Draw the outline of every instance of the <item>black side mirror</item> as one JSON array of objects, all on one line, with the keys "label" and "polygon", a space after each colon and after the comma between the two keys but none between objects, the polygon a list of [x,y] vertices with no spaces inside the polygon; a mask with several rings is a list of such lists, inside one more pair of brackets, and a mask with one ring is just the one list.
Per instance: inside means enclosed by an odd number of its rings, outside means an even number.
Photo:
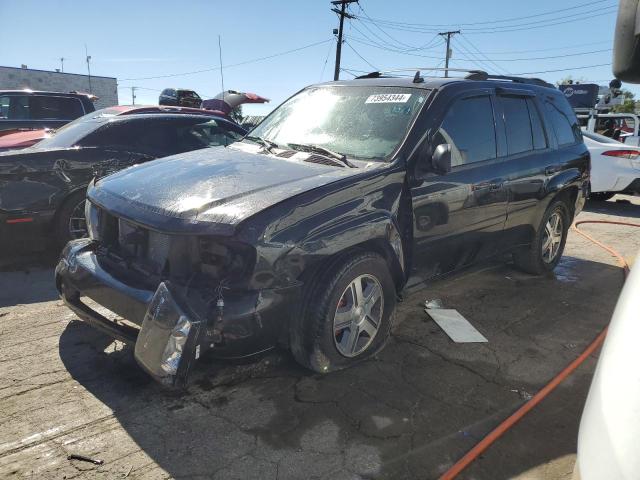
[{"label": "black side mirror", "polygon": [[622,0],[620,1],[615,33],[613,56],[613,72],[616,77],[624,82],[633,83],[640,83],[640,43],[638,39],[640,35],[640,13],[638,0]]},{"label": "black side mirror", "polygon": [[451,171],[451,144],[439,144],[436,148],[432,155],[431,161],[433,167],[438,173],[443,174],[447,173]]}]

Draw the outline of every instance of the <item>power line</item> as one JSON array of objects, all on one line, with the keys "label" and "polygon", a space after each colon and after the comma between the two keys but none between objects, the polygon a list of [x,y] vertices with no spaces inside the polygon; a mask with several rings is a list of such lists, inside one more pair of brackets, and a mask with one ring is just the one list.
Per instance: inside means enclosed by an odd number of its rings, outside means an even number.
[{"label": "power line", "polygon": [[[441,56],[437,56],[420,54],[401,51],[397,50],[377,44],[368,42],[363,39],[357,37],[351,36],[350,40],[372,47],[387,51],[404,55],[412,56],[416,57],[436,59],[441,59]],[[443,41],[440,45],[444,44]]]},{"label": "power line", "polygon": [[[595,9],[561,17],[545,19],[540,21],[509,25],[502,25],[493,27],[471,28],[465,28],[465,32],[473,34],[505,33],[517,31],[522,31],[558,25],[591,19],[616,12],[617,8],[615,5],[607,7],[599,7]],[[435,27],[422,27],[395,25],[384,25],[391,29],[416,33],[433,33],[439,30]],[[368,21],[363,18],[358,18],[362,21]],[[569,20],[565,19],[572,18]]]},{"label": "power line", "polygon": [[525,53],[530,53],[562,50],[582,47],[589,46],[607,44],[611,44],[611,40],[604,41],[585,43],[570,46],[554,47],[547,48],[541,49],[521,50],[517,51],[504,51],[488,52],[484,52],[485,54],[490,55],[507,55]]},{"label": "power line", "polygon": [[[351,25],[353,29],[354,29],[364,37],[364,39],[372,44],[376,47],[397,53],[410,54],[410,52],[419,51],[430,51],[435,49],[441,46],[445,41],[441,41],[433,45],[430,45],[433,39],[422,47],[417,48],[403,49],[398,48],[389,44],[385,41],[382,43],[377,42],[376,40],[372,39],[355,25],[351,21]],[[437,34],[432,38],[439,40],[439,36]],[[357,38],[352,35],[350,38],[352,39]],[[439,57],[433,57],[436,58],[441,58]]]},{"label": "power line", "polygon": [[376,19],[368,17],[371,21],[376,21],[385,24],[391,24],[411,26],[422,27],[437,27],[439,28],[451,26],[458,26],[463,27],[477,25],[484,25],[516,21],[539,17],[563,12],[597,4],[602,4],[602,0],[597,0],[573,6],[532,15],[495,20],[466,23],[435,24],[415,23],[391,21],[383,19]]},{"label": "power line", "polygon": [[459,37],[464,43],[468,45],[474,50],[489,63],[491,64],[500,71],[502,71],[508,74],[510,74],[506,69],[498,65],[486,57],[472,42],[467,39],[465,35],[460,35],[460,37]]},{"label": "power line", "polygon": [[[260,57],[233,64],[225,65],[225,68],[240,66],[265,60],[292,53],[323,44],[333,41],[333,39],[329,39],[317,42],[293,49],[285,51],[262,57]],[[194,71],[169,74],[149,77],[129,78],[122,79],[122,81],[148,80],[153,79],[167,78],[190,75],[214,71],[220,69],[220,66]]]},{"label": "power line", "polygon": [[571,54],[558,55],[539,57],[511,58],[513,59],[494,59],[490,62],[506,62],[523,61],[538,60],[549,59],[564,58],[568,57],[585,55],[590,54],[606,52],[610,52],[613,50],[609,47],[608,49],[596,50],[584,52],[571,53]]},{"label": "power line", "polygon": [[601,67],[606,66],[610,66],[612,63],[606,63],[602,64],[599,64],[582,66],[558,69],[549,70],[533,72],[525,72],[514,74],[518,76],[521,75],[529,75],[536,74],[551,73],[564,71],[577,70],[591,68]]},{"label": "power line", "polygon": [[375,66],[367,60],[347,41],[345,41],[345,44],[362,60],[376,71],[379,69]]},{"label": "power line", "polygon": [[331,44],[327,52],[327,53],[322,69],[320,77],[320,81],[322,81],[328,60],[330,54],[333,47]]}]

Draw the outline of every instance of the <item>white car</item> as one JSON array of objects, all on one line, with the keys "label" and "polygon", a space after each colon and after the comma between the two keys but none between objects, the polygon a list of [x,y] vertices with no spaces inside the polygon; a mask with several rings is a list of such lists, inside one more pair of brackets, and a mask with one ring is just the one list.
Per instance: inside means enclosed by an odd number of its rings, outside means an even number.
[{"label": "white car", "polygon": [[629,146],[605,136],[583,130],[584,142],[591,154],[591,192],[589,198],[593,200],[607,200],[617,193],[631,194],[640,194],[640,148]]}]

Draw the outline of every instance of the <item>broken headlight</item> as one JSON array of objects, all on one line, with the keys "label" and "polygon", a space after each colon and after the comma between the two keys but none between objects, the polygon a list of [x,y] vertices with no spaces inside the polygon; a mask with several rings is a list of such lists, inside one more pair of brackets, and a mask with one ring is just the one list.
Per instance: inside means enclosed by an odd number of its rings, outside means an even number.
[{"label": "broken headlight", "polygon": [[172,287],[166,282],[161,282],[156,291],[149,305],[136,341],[134,354],[137,362],[157,380],[166,385],[178,386],[185,383],[191,363],[199,357],[199,348],[196,344],[200,323],[197,318],[191,318],[182,307]]},{"label": "broken headlight", "polygon": [[207,237],[200,237],[198,246],[199,250],[200,266],[202,273],[209,276],[232,283],[239,282],[246,278],[255,262],[255,249],[248,245],[238,242]]},{"label": "broken headlight", "polygon": [[181,315],[178,320],[169,337],[165,348],[161,358],[160,368],[168,375],[176,375],[178,368],[188,336],[192,324],[187,317]]},{"label": "broken headlight", "polygon": [[99,225],[100,209],[87,199],[85,202],[85,216],[87,231],[90,239],[95,240],[99,240]]}]

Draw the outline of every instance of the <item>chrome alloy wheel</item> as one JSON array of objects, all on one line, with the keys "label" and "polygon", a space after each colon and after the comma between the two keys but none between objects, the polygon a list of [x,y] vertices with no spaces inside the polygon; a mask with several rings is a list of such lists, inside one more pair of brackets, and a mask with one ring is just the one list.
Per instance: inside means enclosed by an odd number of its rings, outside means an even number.
[{"label": "chrome alloy wheel", "polygon": [[70,216],[68,225],[69,237],[72,239],[77,239],[87,237],[88,235],[85,216],[85,201],[83,198],[74,208]]},{"label": "chrome alloy wheel", "polygon": [[557,211],[551,215],[546,223],[543,236],[542,249],[542,258],[545,263],[552,263],[557,257],[563,237],[563,220],[561,214]]},{"label": "chrome alloy wheel", "polygon": [[359,276],[348,285],[339,299],[333,321],[334,341],[339,353],[346,357],[355,357],[367,349],[375,337],[381,325],[384,308],[384,299],[382,287],[378,279],[371,275],[365,274]]}]

